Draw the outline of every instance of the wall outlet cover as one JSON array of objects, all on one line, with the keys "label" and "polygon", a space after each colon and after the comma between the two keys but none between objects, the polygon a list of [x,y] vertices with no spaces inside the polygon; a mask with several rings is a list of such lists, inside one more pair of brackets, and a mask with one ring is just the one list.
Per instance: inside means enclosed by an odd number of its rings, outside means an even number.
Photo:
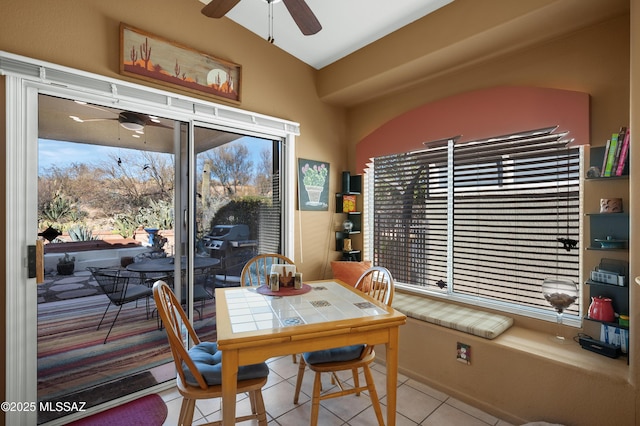
[{"label": "wall outlet cover", "polygon": [[471,346],[463,343],[457,342],[457,361],[470,365],[471,363]]}]

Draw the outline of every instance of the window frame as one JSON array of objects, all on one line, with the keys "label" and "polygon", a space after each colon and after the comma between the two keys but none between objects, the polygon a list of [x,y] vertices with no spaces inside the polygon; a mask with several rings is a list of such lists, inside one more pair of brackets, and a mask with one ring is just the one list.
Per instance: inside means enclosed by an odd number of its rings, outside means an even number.
[{"label": "window frame", "polygon": [[[423,286],[403,282],[396,279],[396,283],[398,287],[409,292],[494,310],[549,321],[556,322],[556,312],[550,309],[520,305],[514,303],[457,293],[454,288],[454,269],[452,252],[453,248],[453,199],[454,183],[452,178],[447,181],[447,200],[451,205],[447,211],[447,224],[448,228],[447,243],[447,283],[446,292],[435,291],[433,286]],[[375,202],[373,194],[374,186],[374,177],[372,171],[376,159],[372,159],[364,173],[363,213],[364,217],[363,224],[365,231],[363,240],[363,253],[366,259],[374,259],[374,234],[373,230],[375,226],[374,212]],[[583,181],[580,177],[584,168],[584,151],[581,147],[571,147],[578,150],[579,155],[577,177],[572,181],[576,181],[579,189],[578,202],[578,235],[582,236],[584,216],[582,210]],[[448,139],[426,143],[427,147],[446,144],[448,149],[447,158],[447,165],[451,178],[455,172],[453,166],[453,155],[456,144],[457,138]],[[582,323],[581,319],[585,306],[578,304],[577,314],[564,314],[564,324],[569,326],[580,327]],[[576,266],[578,287],[581,292],[583,253],[578,245],[578,262]],[[546,130],[552,133],[557,127],[538,130]],[[513,167],[502,164],[506,171]],[[458,146],[468,145],[479,141],[472,141]],[[491,142],[490,138],[479,142]],[[494,139],[510,137],[506,135]],[[499,163],[495,167],[502,167]],[[584,298],[578,297],[581,302]],[[512,174],[511,179],[516,179]]]}]

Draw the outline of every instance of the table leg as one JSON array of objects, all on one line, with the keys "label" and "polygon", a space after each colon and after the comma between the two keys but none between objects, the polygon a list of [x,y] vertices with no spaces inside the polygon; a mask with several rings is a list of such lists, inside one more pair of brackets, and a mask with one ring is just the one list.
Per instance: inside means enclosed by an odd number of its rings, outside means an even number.
[{"label": "table leg", "polygon": [[222,422],[223,426],[230,426],[235,424],[236,412],[237,377],[238,371],[238,354],[237,350],[226,350],[222,352]]},{"label": "table leg", "polygon": [[394,327],[389,330],[389,340],[386,345],[386,349],[387,395],[387,426],[395,426],[396,422],[397,387],[398,363],[398,327]]}]

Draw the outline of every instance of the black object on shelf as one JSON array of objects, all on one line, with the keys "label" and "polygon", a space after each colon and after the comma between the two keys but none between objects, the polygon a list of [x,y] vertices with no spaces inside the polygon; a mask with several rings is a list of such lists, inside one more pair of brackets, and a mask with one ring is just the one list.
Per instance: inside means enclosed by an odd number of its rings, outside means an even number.
[{"label": "black object on shelf", "polygon": [[620,357],[621,351],[619,347],[602,342],[597,340],[584,337],[580,337],[579,342],[582,348],[593,352],[602,355],[609,357],[614,359]]}]

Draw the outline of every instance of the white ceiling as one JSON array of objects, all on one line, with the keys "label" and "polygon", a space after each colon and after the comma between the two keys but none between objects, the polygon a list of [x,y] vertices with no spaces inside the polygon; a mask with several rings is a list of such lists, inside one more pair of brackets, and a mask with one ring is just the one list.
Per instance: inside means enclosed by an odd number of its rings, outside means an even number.
[{"label": "white ceiling", "polygon": [[[281,1],[273,5],[273,34],[275,45],[316,69],[320,69],[440,8],[454,0],[305,0],[324,28],[315,35],[303,36]],[[266,40],[269,35],[268,5],[266,0],[241,0],[226,16]],[[199,0],[206,5],[211,0]]]}]

